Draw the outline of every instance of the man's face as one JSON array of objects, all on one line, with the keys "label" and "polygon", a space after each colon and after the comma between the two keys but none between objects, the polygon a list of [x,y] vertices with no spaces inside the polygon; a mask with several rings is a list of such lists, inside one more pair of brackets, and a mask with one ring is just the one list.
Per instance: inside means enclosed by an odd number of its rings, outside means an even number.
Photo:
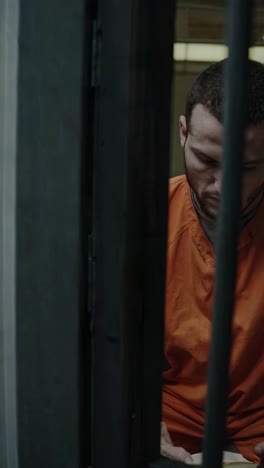
[{"label": "man's face", "polygon": [[[184,152],[186,175],[189,183],[195,193],[201,209],[210,218],[215,219],[218,212],[222,186],[222,172],[220,167],[223,155],[223,125],[202,105],[199,104],[194,107],[191,118],[191,121],[187,132],[185,116],[180,116],[180,139]],[[246,212],[264,188],[264,129],[262,124],[258,126],[250,127],[246,130],[243,169],[243,185],[241,201],[242,207],[242,212]]]}]

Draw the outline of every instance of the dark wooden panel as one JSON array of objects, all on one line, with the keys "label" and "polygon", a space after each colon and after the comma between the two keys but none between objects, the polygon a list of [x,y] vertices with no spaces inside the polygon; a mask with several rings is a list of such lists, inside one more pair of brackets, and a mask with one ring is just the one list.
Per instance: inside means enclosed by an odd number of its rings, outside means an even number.
[{"label": "dark wooden panel", "polygon": [[82,166],[82,122],[83,56],[85,21],[85,4],[84,0],[55,1],[42,1],[20,0],[20,13],[17,128],[17,239],[16,276],[17,289],[16,304],[18,418],[18,434],[20,467],[76,468],[80,463],[80,386],[79,359],[80,317],[85,301],[83,274],[83,243],[81,206]]}]

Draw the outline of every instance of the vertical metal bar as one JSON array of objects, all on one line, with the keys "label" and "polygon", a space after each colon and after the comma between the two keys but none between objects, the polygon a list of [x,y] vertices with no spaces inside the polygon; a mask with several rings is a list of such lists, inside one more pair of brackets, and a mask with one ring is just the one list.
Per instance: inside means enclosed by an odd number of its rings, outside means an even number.
[{"label": "vertical metal bar", "polygon": [[222,454],[225,438],[225,426],[228,390],[228,375],[231,346],[232,316],[236,278],[237,250],[237,240],[239,232],[241,182],[242,169],[245,121],[247,107],[247,84],[248,52],[251,22],[251,11],[252,3],[247,0],[231,0],[229,4],[227,15],[228,26],[229,56],[226,72],[224,139],[223,183],[218,229],[216,280],[216,290],[213,317],[212,345],[209,365],[207,406],[203,464],[204,468],[220,468],[222,464]]},{"label": "vertical metal bar", "polygon": [[92,86],[92,80],[93,58],[92,53],[93,23],[96,14],[97,0],[86,0],[84,6],[83,13],[83,43],[82,60],[83,64],[82,75],[82,104],[81,109],[82,115],[81,142],[80,187],[80,218],[81,223],[80,234],[80,250],[81,258],[80,281],[81,297],[80,312],[79,335],[79,353],[80,357],[79,368],[80,410],[80,467],[87,467],[91,465],[91,346],[91,332],[90,328],[91,316],[91,311],[93,304],[93,241],[92,232],[93,176],[93,139],[94,129],[93,125],[94,119],[94,90]]},{"label": "vertical metal bar", "polygon": [[92,467],[97,468],[112,466],[123,468],[127,467],[124,427],[122,334],[122,324],[124,289],[125,225],[126,219],[126,178],[128,135],[128,100],[129,88],[131,0],[100,0],[98,4],[98,19],[102,29],[100,82],[95,92],[95,113],[94,200],[95,269],[95,311],[92,322],[92,335],[93,383],[92,408],[93,412],[92,423]]},{"label": "vertical metal bar", "polygon": [[[130,194],[129,205],[131,215],[128,221],[129,243],[131,259],[129,285],[134,284],[135,288],[128,288],[126,316],[128,328],[127,343],[130,343],[130,367],[134,368],[134,378],[129,381],[129,392],[131,408],[134,412],[133,425],[131,422],[131,455],[135,467],[139,466],[140,455],[145,461],[152,462],[160,454],[161,391],[163,360],[164,296],[166,268],[167,220],[171,103],[171,90],[175,9],[176,5],[175,0],[167,0],[166,6],[159,0],[140,0],[134,3],[132,67],[131,74],[131,106],[134,112],[134,117],[130,127],[129,161],[133,161],[134,168],[130,163],[128,185]],[[138,317],[135,316],[136,309]]]},{"label": "vertical metal bar", "polygon": [[0,418],[0,468],[18,468],[17,424],[17,396],[16,373],[16,284],[15,275],[16,229],[16,126],[17,104],[17,74],[18,52],[18,30],[19,2],[15,0],[5,0],[1,2],[0,11],[0,108],[1,115],[0,120],[0,198],[1,202],[0,209],[0,269],[1,273],[0,298]]},{"label": "vertical metal bar", "polygon": [[97,121],[94,164],[95,172],[95,266],[96,280],[95,311],[93,323],[93,355],[94,371],[93,392],[94,396],[93,467],[98,468],[108,465],[124,468],[141,467],[159,456],[160,422],[160,390],[162,374],[163,311],[166,251],[167,199],[170,117],[170,96],[173,54],[173,29],[175,0],[168,0],[166,7],[158,0],[110,0],[99,2],[100,22],[102,28],[100,85],[97,90]]}]

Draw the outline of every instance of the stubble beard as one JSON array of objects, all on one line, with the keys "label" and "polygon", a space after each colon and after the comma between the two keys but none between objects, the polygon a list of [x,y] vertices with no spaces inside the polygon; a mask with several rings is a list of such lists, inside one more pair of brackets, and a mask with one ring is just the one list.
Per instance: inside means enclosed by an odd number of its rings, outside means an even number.
[{"label": "stubble beard", "polygon": [[217,218],[217,213],[212,213],[210,209],[207,208],[205,203],[199,197],[195,188],[195,184],[193,181],[186,163],[185,151],[183,149],[184,166],[186,178],[189,185],[195,197],[195,199],[200,209],[203,213],[210,221],[215,222],[216,222]]}]

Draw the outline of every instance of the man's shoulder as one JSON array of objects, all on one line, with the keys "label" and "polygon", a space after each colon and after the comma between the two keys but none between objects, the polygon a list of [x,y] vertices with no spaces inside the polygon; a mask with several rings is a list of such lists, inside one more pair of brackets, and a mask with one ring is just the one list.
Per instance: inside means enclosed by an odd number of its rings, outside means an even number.
[{"label": "man's shoulder", "polygon": [[170,178],[169,183],[169,200],[168,223],[168,240],[169,244],[175,241],[186,229],[190,225],[191,221],[189,214],[191,204],[191,200],[190,195],[189,186],[185,175]]},{"label": "man's shoulder", "polygon": [[185,175],[181,175],[169,179],[169,199],[176,197],[180,197],[182,195],[186,192],[186,188],[188,184],[187,180]]}]

